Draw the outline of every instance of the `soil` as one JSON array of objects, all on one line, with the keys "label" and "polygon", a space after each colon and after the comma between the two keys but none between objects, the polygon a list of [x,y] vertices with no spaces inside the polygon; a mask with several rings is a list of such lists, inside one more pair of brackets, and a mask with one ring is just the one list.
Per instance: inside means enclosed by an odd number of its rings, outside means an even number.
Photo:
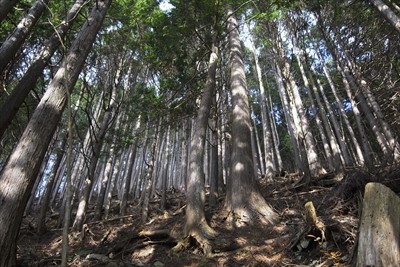
[{"label": "soil", "polygon": [[[136,203],[130,203],[128,216],[118,216],[118,202],[113,207],[114,214],[106,220],[93,222],[89,219],[82,232],[70,232],[69,266],[105,266],[109,267],[148,266],[160,267],[175,266],[226,266],[230,267],[241,266],[350,266],[355,255],[358,224],[364,187],[367,182],[377,180],[382,174],[373,174],[359,170],[351,170],[341,177],[328,174],[315,180],[312,184],[306,187],[301,184],[301,177],[296,174],[286,174],[282,177],[276,177],[273,181],[259,180],[262,194],[280,216],[280,222],[275,225],[265,225],[258,223],[235,229],[226,224],[223,212],[223,196],[220,197],[218,206],[211,209],[206,205],[206,211],[210,224],[219,234],[217,238],[212,240],[213,254],[206,256],[193,240],[189,249],[178,252],[172,252],[172,248],[181,240],[184,223],[185,198],[183,193],[172,190],[168,195],[168,210],[159,211],[159,199],[152,199],[149,220],[144,226],[140,224],[140,211]],[[19,266],[59,266],[61,262],[62,229],[53,229],[58,216],[49,216],[47,223],[48,230],[42,237],[35,234],[35,219],[31,216],[26,216],[20,231],[17,257]],[[315,208],[318,221],[325,227],[319,228],[306,221],[304,204],[311,200]],[[400,181],[392,179],[400,176],[391,172],[389,184],[396,193],[400,192]]]}]

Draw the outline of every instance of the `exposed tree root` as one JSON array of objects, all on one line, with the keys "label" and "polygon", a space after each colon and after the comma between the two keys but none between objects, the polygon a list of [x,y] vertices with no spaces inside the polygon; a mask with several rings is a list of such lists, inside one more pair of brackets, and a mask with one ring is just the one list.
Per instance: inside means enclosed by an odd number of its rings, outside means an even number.
[{"label": "exposed tree root", "polygon": [[215,230],[210,227],[206,222],[203,222],[191,227],[191,229],[186,229],[186,234],[184,238],[180,241],[178,243],[172,250],[175,253],[188,249],[191,245],[195,245],[199,247],[206,256],[210,256],[212,253],[212,248],[210,240],[214,239],[218,234]]}]

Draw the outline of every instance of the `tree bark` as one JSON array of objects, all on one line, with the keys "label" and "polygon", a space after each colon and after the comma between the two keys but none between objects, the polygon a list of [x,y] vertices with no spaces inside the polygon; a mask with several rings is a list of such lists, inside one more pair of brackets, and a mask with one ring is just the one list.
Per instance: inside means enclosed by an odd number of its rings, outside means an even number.
[{"label": "tree bark", "polygon": [[7,17],[8,13],[10,13],[13,8],[19,0],[0,0],[0,23]]},{"label": "tree bark", "polygon": [[[306,147],[306,151],[307,159],[309,167],[310,175],[313,177],[317,177],[321,175],[326,173],[326,171],[323,167],[320,161],[318,156],[317,149],[311,129],[309,120],[308,119],[306,113],[299,91],[298,87],[295,81],[292,73],[290,64],[284,53],[281,39],[277,37],[277,46],[278,52],[280,56],[283,60],[283,69],[284,75],[287,79],[289,83],[291,88],[292,98],[293,101],[299,116],[301,138],[303,139]],[[309,181],[310,177],[306,177],[306,182]]]},{"label": "tree bark", "polygon": [[294,120],[293,120],[287,95],[280,67],[277,63],[273,66],[274,72],[274,77],[278,88],[278,92],[281,98],[283,111],[286,119],[286,124],[288,129],[289,137],[291,142],[295,165],[295,172],[299,171],[303,172],[305,171],[305,167],[302,162],[300,154],[298,139],[295,131]]},{"label": "tree bark", "polygon": [[[346,129],[349,134],[350,140],[354,147],[356,156],[355,158],[359,165],[362,166],[364,165],[364,156],[361,147],[358,142],[352,127],[345,111],[343,105],[331,76],[325,62],[319,52],[317,51],[318,58],[322,63],[323,70],[326,77],[329,85],[334,96],[337,104],[339,108],[340,114],[344,121]],[[335,133],[339,128],[338,123],[333,120],[334,116],[330,116],[332,119],[334,125]],[[340,142],[345,142],[343,133],[343,140]],[[341,136],[338,132],[336,136]],[[321,93],[323,92],[321,87],[320,86]],[[328,112],[331,113],[333,112]]]},{"label": "tree bark", "polygon": [[[254,59],[255,67],[259,86],[260,96],[261,113],[263,138],[265,159],[265,174],[266,178],[271,179],[276,173],[276,165],[274,161],[274,153],[272,133],[271,124],[269,114],[271,112],[268,105],[267,98],[264,86],[261,67],[259,61],[253,41],[251,40],[252,52]],[[260,160],[262,165],[262,160]]]},{"label": "tree bark", "polygon": [[100,125],[96,126],[93,132],[92,141],[91,148],[92,146],[92,155],[87,173],[84,184],[83,194],[80,200],[76,216],[73,224],[73,228],[79,231],[83,226],[85,220],[87,208],[91,191],[92,191],[94,179],[98,161],[100,157],[100,153],[103,146],[104,139],[107,131],[109,129],[110,123],[113,119],[115,115],[117,106],[117,85],[119,78],[120,73],[120,69],[118,68],[115,75],[115,81],[108,85],[112,87],[112,91],[110,93],[109,100]]},{"label": "tree bark", "polygon": [[71,23],[81,9],[86,0],[77,0],[68,13],[65,19],[56,29],[57,32],[52,34],[45,45],[41,49],[40,53],[28,69],[22,78],[17,84],[8,98],[0,108],[0,126],[0,138],[1,138],[8,126],[12,121],[21,105],[29,93],[35,86],[37,81],[51,57],[59,46],[62,40],[66,35],[68,30],[72,24]]},{"label": "tree bark", "polygon": [[67,141],[67,136],[64,136],[60,142],[60,143],[56,149],[57,150],[54,161],[54,165],[52,166],[52,170],[49,176],[44,195],[41,205],[39,215],[37,219],[37,231],[38,235],[42,235],[45,232],[46,228],[45,222],[46,220],[46,212],[47,212],[50,200],[51,194],[55,180],[57,172],[61,164],[63,158],[65,154],[64,155],[64,151]]},{"label": "tree bark", "polygon": [[140,202],[141,202],[141,223],[143,224],[148,220],[149,205],[152,191],[153,183],[154,161],[155,161],[156,153],[157,143],[159,139],[159,133],[161,121],[160,121],[158,126],[155,126],[156,130],[154,134],[153,142],[151,148],[151,154],[149,162],[147,165],[147,169],[146,174],[144,181],[145,182],[145,186],[143,190]]},{"label": "tree bark", "polygon": [[3,43],[0,48],[0,74],[2,74],[6,67],[13,58],[22,45],[25,40],[37,22],[48,4],[49,0],[37,0],[30,9],[14,30],[7,38]]},{"label": "tree bark", "polygon": [[0,267],[6,267],[15,257],[15,251],[10,250],[17,239],[19,228],[24,210],[46,151],[59,122],[67,101],[67,92],[72,90],[77,80],[87,56],[105,17],[105,14],[112,0],[106,0],[104,1],[99,1],[97,6],[93,9],[73,43],[55,76],[40,102],[20,139],[20,140],[10,157],[0,176],[0,250],[2,253],[0,260]]},{"label": "tree bark", "polygon": [[[126,214],[127,208],[127,204],[129,196],[132,178],[131,178],[135,161],[136,157],[136,154],[139,140],[136,136],[134,142],[130,147],[129,160],[128,159],[129,164],[126,177],[125,185],[123,189],[123,193],[121,201],[120,210],[120,215],[124,216]],[[137,134],[138,129],[139,131],[140,125],[140,120],[141,120],[140,116],[138,116],[133,133],[133,135]]]},{"label": "tree bark", "polygon": [[394,192],[384,185],[377,183],[368,183],[365,188],[360,228],[358,243],[358,247],[356,267],[373,266],[377,267],[392,266],[399,266],[400,260],[400,198]]},{"label": "tree bark", "polygon": [[229,34],[230,56],[230,85],[232,101],[232,141],[230,182],[226,197],[225,206],[228,213],[228,221],[239,227],[243,226],[247,223],[253,223],[258,219],[264,223],[275,223],[277,220],[277,215],[261,195],[256,185],[255,175],[253,165],[251,142],[251,125],[250,112],[248,100],[246,79],[237,21],[231,9],[227,10],[228,23],[227,28]]},{"label": "tree bark", "polygon": [[162,165],[160,169],[161,185],[161,189],[160,187],[161,193],[160,206],[160,210],[163,211],[166,209],[166,193],[169,174],[168,171],[171,164],[170,149],[171,129],[170,124],[167,129],[165,144],[163,151],[165,151],[165,153],[163,153]]},{"label": "tree bark", "polygon": [[397,14],[391,10],[388,5],[387,5],[381,0],[370,0],[370,1],[382,14],[394,27],[400,34],[400,20],[399,16],[395,15]]},{"label": "tree bark", "polygon": [[216,232],[209,226],[206,220],[204,211],[205,199],[205,176],[203,167],[204,163],[204,156],[206,135],[212,100],[215,88],[215,79],[218,56],[217,53],[217,49],[214,45],[210,57],[206,84],[204,89],[196,119],[194,126],[194,131],[191,140],[191,145],[189,157],[189,164],[186,196],[187,200],[185,231],[185,236],[191,236],[197,240],[201,245],[205,254],[211,253],[211,247],[207,239],[211,238],[216,236]]}]

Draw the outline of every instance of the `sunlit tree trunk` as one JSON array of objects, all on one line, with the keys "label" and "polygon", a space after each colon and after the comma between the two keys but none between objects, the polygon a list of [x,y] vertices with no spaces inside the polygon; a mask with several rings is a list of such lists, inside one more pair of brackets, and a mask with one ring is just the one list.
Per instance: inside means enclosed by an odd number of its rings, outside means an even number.
[{"label": "sunlit tree trunk", "polygon": [[269,114],[269,119],[271,123],[271,128],[273,139],[274,151],[275,151],[274,155],[275,159],[274,161],[276,166],[275,167],[278,173],[282,170],[283,166],[279,145],[280,145],[280,138],[278,132],[277,125],[274,112],[273,111],[273,104],[271,94],[268,94],[268,101],[271,112]]},{"label": "sunlit tree trunk", "polygon": [[200,105],[194,125],[194,129],[191,141],[188,168],[188,175],[186,195],[187,203],[186,211],[185,236],[191,236],[198,241],[206,254],[211,253],[211,248],[208,239],[213,237],[217,234],[208,224],[206,220],[204,211],[205,199],[205,176],[203,167],[204,161],[206,135],[212,102],[215,89],[215,79],[218,56],[217,48],[214,45],[210,55],[206,84],[201,99]]},{"label": "sunlit tree trunk", "polygon": [[362,146],[363,150],[363,158],[364,160],[361,165],[362,166],[366,165],[369,166],[372,164],[372,153],[370,149],[369,142],[367,138],[363,124],[361,120],[361,114],[358,108],[358,106],[354,99],[350,85],[347,79],[347,75],[343,65],[341,62],[341,58],[326,31],[322,22],[322,18],[318,17],[318,25],[321,32],[326,42],[329,49],[333,56],[336,60],[336,67],[339,73],[341,74],[342,78],[343,85],[349,100],[352,106],[353,113],[355,118],[357,127],[361,141]]},{"label": "sunlit tree trunk", "polygon": [[[336,153],[339,153],[342,160],[342,163],[346,166],[351,165],[351,160],[348,151],[347,147],[344,141],[345,139],[343,135],[340,130],[339,124],[337,121],[336,116],[333,112],[329,101],[325,93],[325,91],[317,74],[313,66],[311,66],[311,73],[310,74],[311,80],[314,74],[317,84],[318,88],[317,89],[315,83],[312,79],[313,83],[312,87],[317,97],[317,101],[319,102],[319,106],[323,107],[323,105],[320,101],[319,94],[321,94],[323,100],[327,111],[325,113],[325,109],[321,108],[321,112],[323,120],[326,121],[325,124],[330,130],[326,129],[327,132],[332,131],[329,139],[334,138],[335,142],[331,142],[331,146],[335,146],[341,150]],[[330,119],[332,127],[329,127],[329,123],[328,118]],[[318,91],[319,88],[319,93]],[[336,134],[336,139],[335,137]]]},{"label": "sunlit tree trunk", "polygon": [[54,78],[48,87],[38,106],[34,112],[26,128],[3,170],[0,177],[0,250],[2,254],[0,258],[0,267],[12,266],[15,261],[15,251],[12,250],[15,246],[23,213],[43,159],[49,144],[60,120],[67,101],[67,93],[72,90],[77,80],[87,56],[105,17],[105,14],[112,0],[106,0],[104,1],[99,1],[97,7],[93,9],[73,43]]},{"label": "sunlit tree trunk", "polygon": [[[306,148],[306,152],[310,173],[312,177],[317,177],[327,172],[324,169],[318,156],[317,149],[311,129],[310,125],[299,91],[298,87],[295,81],[292,73],[290,64],[284,54],[283,47],[280,38],[277,38],[277,46],[278,52],[283,61],[284,75],[288,81],[290,85],[292,94],[292,99],[297,110],[300,121],[300,125],[301,137],[304,141]],[[307,182],[311,177],[305,177]]]},{"label": "sunlit tree trunk", "polygon": [[295,133],[294,119],[293,121],[291,110],[282,76],[281,70],[278,64],[273,67],[274,71],[274,75],[278,90],[281,100],[282,104],[282,108],[284,113],[288,130],[289,136],[291,142],[292,148],[295,164],[295,172],[304,172],[305,167],[302,162],[300,154],[298,141],[296,131]]},{"label": "sunlit tree trunk", "polygon": [[[257,152],[252,154],[256,155],[256,161],[258,166],[255,168],[256,172],[259,168],[261,177],[265,177],[265,171],[264,160],[262,154],[261,143],[257,129],[256,119],[254,117],[252,120],[252,130],[254,133],[255,142],[254,143],[254,147],[253,151]],[[273,177],[271,176],[267,178],[270,179]],[[272,165],[275,167],[275,164]]]},{"label": "sunlit tree trunk", "polygon": [[390,7],[383,2],[385,1],[379,0],[370,0],[370,1],[383,15],[395,28],[399,33],[400,31],[400,19],[398,15],[390,9]]},{"label": "sunlit tree trunk", "polygon": [[[300,71],[305,87],[309,100],[310,105],[314,116],[321,139],[323,148],[325,152],[326,159],[330,170],[334,170],[336,168],[340,168],[341,163],[338,160],[338,154],[336,154],[334,159],[332,152],[335,147],[332,144],[332,135],[329,135],[329,127],[326,135],[324,130],[324,126],[322,123],[319,110],[316,108],[313,97],[311,93],[309,80],[306,74],[305,67],[303,63],[304,58],[299,49],[295,44],[294,48],[294,52],[300,69]],[[330,143],[328,143],[328,139],[327,135],[330,137],[329,138]],[[323,105],[319,107],[323,110]],[[318,96],[315,97],[318,99]]]},{"label": "sunlit tree trunk", "polygon": [[256,182],[256,174],[254,173],[251,143],[251,122],[246,79],[237,20],[232,10],[228,9],[227,13],[228,21],[228,26],[230,54],[230,84],[232,108],[232,124],[231,129],[232,135],[231,168],[225,204],[229,222],[239,227],[249,223],[254,223],[258,220],[264,223],[275,223],[277,220],[277,215],[265,200],[259,191]]},{"label": "sunlit tree trunk", "polygon": [[7,65],[11,62],[14,57],[16,53],[20,48],[29,34],[30,33],[42,14],[49,1],[50,0],[37,0],[29,10],[28,12],[13,31],[2,44],[0,48],[0,75],[4,71]]},{"label": "sunlit tree trunk", "polygon": [[[269,179],[275,176],[276,171],[275,167],[276,165],[274,161],[274,152],[272,140],[272,134],[270,118],[268,114],[271,112],[268,105],[267,101],[267,97],[264,86],[261,67],[259,61],[254,44],[252,42],[252,52],[254,59],[255,66],[256,72],[259,88],[260,94],[260,98],[261,112],[263,140],[264,145],[265,165],[265,176]],[[263,165],[263,161],[260,159],[261,165]]]},{"label": "sunlit tree trunk", "polygon": [[[330,73],[323,58],[320,55],[318,50],[317,52],[318,58],[322,63],[323,70],[335,99],[340,111],[341,117],[344,121],[346,129],[349,134],[350,140],[354,147],[355,151],[356,159],[359,165],[362,166],[364,165],[364,156],[360,145],[357,139],[352,126],[351,125],[347,115],[344,109],[342,101],[338,94],[336,87],[333,81]],[[335,131],[339,131],[339,126],[337,122],[335,124],[334,116],[330,116],[333,122]],[[343,138],[341,142],[344,142],[345,138],[343,133]],[[338,137],[341,134],[336,133]],[[330,105],[326,104],[327,108]],[[320,91],[322,88],[320,86]],[[332,112],[329,113],[333,114]]]},{"label": "sunlit tree trunk", "polygon": [[16,114],[23,102],[30,92],[35,86],[44,69],[51,57],[59,46],[62,40],[66,35],[68,30],[72,24],[72,20],[77,16],[77,14],[81,9],[86,0],[77,0],[68,13],[65,20],[56,28],[57,32],[52,34],[45,45],[41,49],[36,58],[26,71],[24,75],[14,88],[11,94],[0,108],[0,126],[0,139],[4,133],[4,132]]},{"label": "sunlit tree trunk", "polygon": [[109,217],[111,204],[115,189],[118,176],[120,172],[122,157],[123,157],[122,153],[118,155],[117,155],[114,163],[112,166],[112,171],[110,179],[108,185],[106,193],[104,200],[104,218],[106,219]]}]

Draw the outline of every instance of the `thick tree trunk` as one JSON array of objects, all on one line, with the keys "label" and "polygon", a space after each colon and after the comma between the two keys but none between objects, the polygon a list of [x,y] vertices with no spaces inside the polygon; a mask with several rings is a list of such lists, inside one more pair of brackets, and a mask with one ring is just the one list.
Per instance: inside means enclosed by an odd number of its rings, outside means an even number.
[{"label": "thick tree trunk", "polygon": [[0,139],[16,114],[19,108],[29,93],[35,86],[38,79],[42,73],[49,60],[59,46],[61,41],[65,36],[72,23],[71,23],[81,9],[86,0],[77,0],[68,13],[65,20],[56,28],[57,32],[52,34],[46,44],[41,49],[40,53],[28,69],[22,78],[17,84],[8,98],[0,108],[0,126]]},{"label": "thick tree trunk", "polygon": [[229,216],[228,220],[237,226],[241,226],[259,219],[264,223],[275,223],[277,220],[277,215],[267,203],[258,190],[256,183],[252,157],[251,138],[251,125],[250,112],[248,100],[246,79],[237,21],[231,9],[227,10],[230,53],[230,85],[232,101],[232,148],[230,181],[228,191],[226,197],[225,206]]},{"label": "thick tree trunk", "polygon": [[362,212],[360,220],[361,222],[359,231],[358,248],[356,264],[357,267],[372,266],[376,267],[395,266],[399,266],[400,262],[400,197],[387,187],[378,183],[368,183],[365,188]]},{"label": "thick tree trunk", "polygon": [[15,257],[15,251],[10,250],[16,242],[23,213],[45,153],[59,122],[67,101],[67,93],[72,90],[77,80],[87,56],[105,17],[105,14],[112,0],[98,1],[98,6],[93,9],[72,45],[55,76],[41,100],[19,141],[2,172],[0,178],[0,250],[3,254],[0,258],[0,267],[6,267]]},{"label": "thick tree trunk", "polygon": [[0,0],[0,23],[5,19],[8,14],[9,13],[10,13],[13,8],[19,0]]},{"label": "thick tree trunk", "polygon": [[14,57],[16,53],[20,48],[27,37],[37,22],[48,4],[49,0],[37,0],[30,9],[14,30],[7,38],[3,43],[0,48],[0,75],[4,71],[6,67],[11,61]]},{"label": "thick tree trunk", "polygon": [[194,131],[191,140],[191,147],[189,157],[189,161],[188,178],[186,195],[187,201],[186,214],[185,235],[194,237],[201,245],[205,254],[211,253],[211,247],[207,239],[214,237],[216,233],[208,224],[206,220],[204,211],[205,199],[205,176],[203,167],[204,163],[204,156],[206,135],[212,100],[215,88],[215,79],[218,55],[216,47],[213,45],[213,50],[210,55],[209,65],[208,69],[206,85],[202,96],[194,127]]}]

